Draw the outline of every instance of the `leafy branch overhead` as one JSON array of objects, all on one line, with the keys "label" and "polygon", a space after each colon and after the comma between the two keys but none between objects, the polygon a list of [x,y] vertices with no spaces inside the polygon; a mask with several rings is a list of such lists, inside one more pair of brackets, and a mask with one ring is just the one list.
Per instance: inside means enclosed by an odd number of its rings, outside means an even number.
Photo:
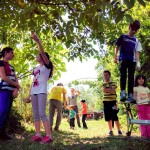
[{"label": "leafy branch overhead", "polygon": [[[78,57],[81,60],[91,56],[98,58],[104,51],[103,45],[112,43],[121,32],[121,28],[117,31],[117,24],[123,22],[127,24],[132,20],[131,12],[135,5],[140,5],[145,8],[148,3],[148,0],[123,0],[125,1],[119,0],[8,0],[10,1],[1,0],[0,3],[0,25],[0,43],[6,45],[10,45],[16,49],[16,58],[15,63],[20,62],[28,62],[26,69],[31,65],[35,63],[34,58],[38,51],[35,43],[31,39],[29,34],[32,29],[39,35],[45,49],[47,51],[51,54],[51,58],[54,63],[57,73],[56,80],[59,76],[61,71],[65,71],[65,64],[62,59],[68,57],[68,60],[73,60]],[[24,63],[20,63],[17,67],[18,71],[23,68]],[[94,45],[96,45],[97,49]]]}]

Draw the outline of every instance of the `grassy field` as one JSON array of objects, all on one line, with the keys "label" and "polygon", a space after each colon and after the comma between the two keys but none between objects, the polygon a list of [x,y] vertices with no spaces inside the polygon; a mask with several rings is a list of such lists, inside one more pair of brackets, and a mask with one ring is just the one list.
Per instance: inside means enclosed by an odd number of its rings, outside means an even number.
[{"label": "grassy field", "polygon": [[117,132],[115,128],[114,127],[114,132],[115,136],[112,138],[108,138],[107,135],[108,131],[106,121],[105,123],[104,119],[98,121],[94,120],[87,121],[88,129],[85,129],[76,127],[76,129],[72,130],[69,128],[69,124],[67,123],[66,119],[63,119],[60,127],[60,131],[53,131],[52,134],[54,139],[53,143],[48,144],[44,144],[31,142],[31,138],[34,134],[34,129],[33,125],[25,124],[24,125],[26,128],[26,132],[19,134],[14,136],[13,140],[12,140],[8,142],[0,142],[0,150],[149,150],[150,148],[150,141],[143,140],[140,138],[140,134],[138,128],[135,124],[136,128],[136,132],[133,130],[131,138],[127,138],[126,135],[126,124],[122,125],[123,136],[119,137],[117,136]]}]

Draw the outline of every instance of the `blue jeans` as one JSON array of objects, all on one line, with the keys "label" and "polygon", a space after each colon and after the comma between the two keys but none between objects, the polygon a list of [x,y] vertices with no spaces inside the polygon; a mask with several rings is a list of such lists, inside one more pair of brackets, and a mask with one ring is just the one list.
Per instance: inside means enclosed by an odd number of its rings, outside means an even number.
[{"label": "blue jeans", "polygon": [[70,127],[75,127],[75,118],[71,118],[70,121]]},{"label": "blue jeans", "polygon": [[0,91],[0,129],[3,128],[5,128],[5,125],[7,120],[10,113],[11,108],[13,100],[12,95],[12,91],[7,90],[5,91]]},{"label": "blue jeans", "polygon": [[128,90],[128,96],[130,93],[133,94],[134,80],[134,76],[136,64],[136,62],[129,61],[127,60],[122,60],[124,61],[120,61],[120,87],[121,91],[124,90],[126,91],[126,86],[127,76],[128,74],[128,88],[127,92]]}]

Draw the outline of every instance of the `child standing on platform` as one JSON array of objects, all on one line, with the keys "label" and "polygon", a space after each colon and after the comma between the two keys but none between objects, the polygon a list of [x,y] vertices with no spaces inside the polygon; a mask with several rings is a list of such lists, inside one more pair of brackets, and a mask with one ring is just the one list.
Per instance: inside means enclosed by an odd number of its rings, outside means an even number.
[{"label": "child standing on platform", "polygon": [[140,22],[136,20],[129,24],[129,33],[127,34],[122,34],[118,39],[116,43],[115,53],[114,58],[114,62],[117,63],[118,61],[118,56],[117,56],[119,49],[120,51],[119,59],[120,65],[120,90],[121,88],[120,97],[120,101],[122,102],[126,101],[126,81],[128,81],[128,90],[127,88],[128,95],[127,100],[130,102],[134,103],[135,101],[133,98],[134,77],[134,76],[136,65],[138,70],[140,70],[139,52],[143,49],[142,48],[140,41],[134,36],[140,28]]},{"label": "child standing on platform", "polygon": [[[146,85],[146,77],[142,75],[137,75],[135,80],[134,95],[134,99],[135,99],[137,104],[137,108],[138,116],[140,120],[150,120],[150,90]],[[150,139],[150,125],[140,125],[141,135],[142,138],[146,138]]]},{"label": "child standing on platform", "polygon": [[108,136],[113,136],[113,132],[112,129],[113,125],[113,121],[115,121],[116,126],[118,130],[118,135],[122,135],[122,133],[120,129],[120,125],[119,120],[117,115],[118,111],[118,109],[116,103],[116,99],[117,97],[116,92],[116,88],[117,88],[115,83],[110,81],[111,74],[109,70],[105,70],[103,74],[104,82],[102,86],[103,95],[103,99],[104,111],[105,121],[109,122],[108,123],[108,125],[109,131]]}]

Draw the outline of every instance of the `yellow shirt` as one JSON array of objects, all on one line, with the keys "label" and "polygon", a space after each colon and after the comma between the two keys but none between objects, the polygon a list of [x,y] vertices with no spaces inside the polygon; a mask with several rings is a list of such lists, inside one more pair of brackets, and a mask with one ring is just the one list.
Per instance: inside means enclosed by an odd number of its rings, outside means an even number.
[{"label": "yellow shirt", "polygon": [[[104,92],[103,95],[103,101],[112,101],[116,100],[117,96],[116,93],[112,93],[106,92],[108,93]],[[116,90],[117,87],[115,82],[111,82],[107,83],[104,83],[102,86],[102,88],[115,88]]]},{"label": "yellow shirt", "polygon": [[50,92],[50,101],[51,99],[55,99],[61,101],[62,101],[62,94],[66,94],[67,93],[66,89],[62,86],[56,86],[52,88]]}]

